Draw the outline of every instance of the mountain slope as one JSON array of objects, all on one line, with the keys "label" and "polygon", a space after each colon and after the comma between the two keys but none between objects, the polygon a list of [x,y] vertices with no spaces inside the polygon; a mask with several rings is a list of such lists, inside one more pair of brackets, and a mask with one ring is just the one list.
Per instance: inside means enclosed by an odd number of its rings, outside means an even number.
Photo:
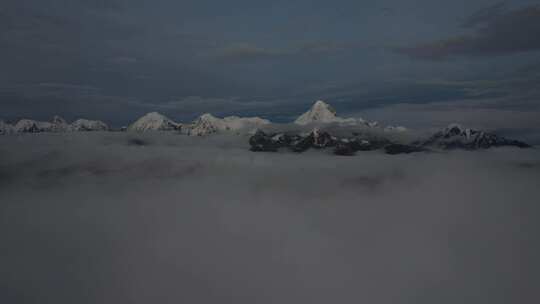
[{"label": "mountain slope", "polygon": [[36,121],[28,119],[21,119],[14,125],[13,130],[17,133],[36,133],[40,132],[40,130],[39,123]]},{"label": "mountain slope", "polygon": [[58,116],[54,116],[51,121],[37,121],[29,119],[22,119],[18,121],[15,125],[10,127],[10,130],[15,133],[28,133],[51,132],[63,132],[68,131],[69,127],[66,121],[62,118]]},{"label": "mountain slope", "polygon": [[70,125],[69,126],[69,131],[108,131],[109,129],[108,125],[101,121],[97,121],[84,119],[79,119],[75,121]]},{"label": "mountain slope", "polygon": [[223,131],[250,131],[264,125],[270,124],[270,121],[257,117],[249,117],[245,118],[234,116],[230,116],[222,119],[214,116],[211,114],[207,113],[200,116],[192,125],[188,127],[188,135],[197,136],[203,136]]},{"label": "mountain slope", "polygon": [[300,125],[317,124],[336,123],[348,125],[359,125],[376,126],[377,124],[373,122],[367,122],[360,118],[344,118],[338,117],[336,112],[333,107],[321,100],[317,100],[313,105],[308,111],[301,115],[296,119],[294,123]]},{"label": "mountain slope", "polygon": [[69,129],[69,125],[68,124],[64,119],[59,116],[54,116],[52,120],[49,122],[37,122],[37,126],[38,126],[40,132],[64,132],[68,130]]},{"label": "mountain slope", "polygon": [[328,104],[321,100],[317,100],[314,104],[309,110],[300,116],[295,120],[295,123],[301,125],[305,125],[316,122],[321,123],[326,123],[335,122],[338,118],[334,109]]},{"label": "mountain slope", "polygon": [[179,129],[182,125],[173,121],[167,117],[159,113],[155,112],[151,112],[143,116],[136,121],[127,128],[128,131],[137,131],[141,132],[148,131],[164,131],[175,130]]},{"label": "mountain slope", "polygon": [[14,133],[13,126],[7,123],[6,123],[2,120],[0,120],[0,135],[11,134],[13,131]]}]

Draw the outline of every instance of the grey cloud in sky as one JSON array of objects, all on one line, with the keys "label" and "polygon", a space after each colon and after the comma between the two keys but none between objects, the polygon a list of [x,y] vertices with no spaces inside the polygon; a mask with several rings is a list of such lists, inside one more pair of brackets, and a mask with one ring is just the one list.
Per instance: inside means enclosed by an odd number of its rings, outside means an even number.
[{"label": "grey cloud in sky", "polygon": [[364,47],[360,43],[348,42],[324,41],[315,41],[311,42],[307,42],[300,44],[297,48],[298,53],[319,54],[326,54],[355,49],[355,48],[359,48]]},{"label": "grey cloud in sky", "polygon": [[478,10],[465,19],[462,25],[464,27],[472,27],[490,22],[497,18],[501,17],[506,12],[507,6],[505,2],[500,2],[493,5]]},{"label": "grey cloud in sky", "polygon": [[253,62],[275,59],[287,59],[294,56],[319,55],[327,55],[362,47],[361,43],[326,41],[309,41],[295,44],[282,48],[273,48],[263,47],[250,43],[237,43],[229,44],[219,47],[211,52],[209,56],[215,60],[222,63],[230,63]]},{"label": "grey cloud in sky", "polygon": [[502,13],[502,6],[494,6],[481,13],[477,13],[471,16],[463,25],[467,27],[474,27],[477,33],[457,36],[442,40],[418,45],[411,47],[399,48],[398,51],[415,58],[437,60],[445,59],[456,56],[487,56],[511,54],[534,51],[540,51],[540,15],[540,6],[531,6]]},{"label": "grey cloud in sky", "polygon": [[274,57],[282,56],[287,54],[287,52],[282,50],[272,49],[257,46],[247,43],[239,43],[226,46],[219,48],[213,52],[211,56],[215,60],[222,62],[234,63],[241,62],[250,62],[265,59],[276,58]]},{"label": "grey cloud in sky", "polygon": [[[476,81],[491,80],[495,72],[506,77],[520,65],[526,69],[510,78],[529,78],[518,85],[522,92],[539,85],[529,70],[539,62],[537,53],[531,51],[539,49],[539,9],[528,0],[515,0],[511,4],[485,0],[468,0],[444,1],[420,0],[414,4],[392,0],[382,0],[376,4],[366,1],[343,0],[336,3],[321,1],[278,1],[271,4],[239,0],[229,2],[156,0],[152,2],[140,0],[125,1],[53,0],[4,0],[0,9],[0,81],[2,85],[0,99],[1,119],[9,120],[21,116],[42,119],[54,114],[98,117],[116,126],[144,111],[163,109],[173,116],[189,119],[207,110],[230,114],[288,118],[300,113],[316,99],[324,99],[347,112],[395,103],[414,101],[418,103],[465,98],[465,89],[454,86],[417,85],[421,81],[440,79],[455,81],[472,80]],[[225,102],[237,99],[250,102],[249,106]],[[39,84],[67,84],[73,87],[45,87]],[[94,94],[73,86],[99,88]],[[452,57],[461,57],[453,61],[441,60]],[[394,51],[396,45],[409,47]],[[416,58],[439,60],[413,60],[409,57]]]}]

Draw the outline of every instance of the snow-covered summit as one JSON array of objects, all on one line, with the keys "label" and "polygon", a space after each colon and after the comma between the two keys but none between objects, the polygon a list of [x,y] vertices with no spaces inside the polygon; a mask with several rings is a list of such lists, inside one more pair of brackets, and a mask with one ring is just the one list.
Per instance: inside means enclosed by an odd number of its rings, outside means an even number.
[{"label": "snow-covered summit", "polygon": [[68,131],[69,127],[69,125],[66,120],[59,116],[54,116],[51,122],[52,122],[53,126],[53,131],[56,132],[63,132]]},{"label": "snow-covered summit", "polygon": [[337,117],[336,112],[330,105],[321,100],[317,100],[309,110],[300,116],[296,119],[295,123],[301,125],[305,125],[316,122],[321,123],[327,123],[336,122]]},{"label": "snow-covered summit", "polygon": [[205,113],[195,120],[191,126],[188,132],[189,135],[202,136],[218,132],[220,130],[226,129],[223,122],[209,113]]},{"label": "snow-covered summit", "polygon": [[223,118],[218,118],[209,113],[205,113],[195,120],[189,128],[188,133],[189,135],[198,136],[202,136],[223,131],[233,131],[246,130],[248,131],[270,123],[268,120],[257,117],[250,117],[242,118],[244,117],[231,116]]},{"label": "snow-covered summit", "polygon": [[54,124],[60,125],[65,124],[67,124],[66,120],[61,117],[57,115],[55,115],[52,120],[51,122]]},{"label": "snow-covered summit", "polygon": [[17,133],[36,133],[40,132],[40,129],[39,124],[37,121],[28,119],[21,119],[14,125],[13,130]]},{"label": "snow-covered summit", "polygon": [[362,124],[369,125],[369,123],[360,118],[342,118],[337,116],[335,109],[325,102],[321,100],[317,100],[309,110],[300,116],[295,120],[295,124],[302,125],[328,123],[337,123],[345,125],[355,125]]},{"label": "snow-covered summit", "polygon": [[69,126],[66,121],[62,118],[58,116],[54,116],[51,121],[39,121],[28,119],[22,119],[18,121],[15,125],[10,127],[10,132],[4,132],[5,134],[10,133],[27,133],[50,132],[63,132],[67,131]]},{"label": "snow-covered summit", "polygon": [[68,124],[62,117],[58,116],[54,116],[52,120],[49,122],[37,122],[37,126],[38,126],[40,132],[64,132],[68,130],[69,129],[69,125]]},{"label": "snow-covered summit", "polygon": [[228,130],[238,130],[248,128],[252,129],[253,128],[259,127],[271,123],[269,120],[263,119],[259,117],[243,117],[233,116],[230,116],[223,118]]},{"label": "snow-covered summit", "polygon": [[167,117],[159,113],[155,112],[151,112],[143,116],[136,121],[127,128],[128,131],[161,131],[174,130],[178,129],[181,125],[173,121]]},{"label": "snow-covered summit", "polygon": [[79,119],[75,121],[69,126],[69,131],[105,131],[109,130],[109,129],[108,125],[101,121],[97,121],[84,119]]}]

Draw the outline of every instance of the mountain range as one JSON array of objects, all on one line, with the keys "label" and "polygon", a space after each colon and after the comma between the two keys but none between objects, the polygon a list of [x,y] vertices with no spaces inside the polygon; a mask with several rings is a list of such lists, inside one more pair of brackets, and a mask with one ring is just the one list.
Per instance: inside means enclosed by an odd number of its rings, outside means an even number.
[{"label": "mountain range", "polygon": [[[225,132],[237,134],[251,135],[249,142],[253,152],[274,152],[284,148],[296,152],[302,152],[311,148],[318,149],[332,148],[334,153],[340,155],[352,155],[359,151],[365,151],[382,149],[389,154],[395,154],[425,151],[461,149],[468,150],[485,149],[493,147],[510,146],[525,148],[530,146],[523,142],[502,137],[492,133],[463,127],[457,124],[452,124],[424,139],[410,140],[407,128],[400,126],[381,126],[376,122],[367,121],[361,118],[340,118],[332,106],[318,99],[310,109],[301,115],[291,124],[274,124],[268,120],[257,117],[245,117],[231,116],[220,118],[206,112],[191,123],[179,123],[157,112],[151,112],[139,118],[123,130],[129,132],[174,131],[190,136],[206,136],[211,134]],[[51,121],[45,122],[23,119],[12,125],[0,120],[0,134],[52,132],[104,131],[112,130],[102,121],[79,119],[70,124],[60,117],[56,115]]]},{"label": "mountain range", "polygon": [[0,120],[0,134],[5,135],[9,134],[24,133],[58,132],[67,132],[90,131],[106,131],[110,130],[109,126],[105,123],[101,121],[82,119],[78,119],[69,124],[62,118],[55,115],[51,121],[37,121],[29,119],[22,119],[13,125],[12,125]]}]

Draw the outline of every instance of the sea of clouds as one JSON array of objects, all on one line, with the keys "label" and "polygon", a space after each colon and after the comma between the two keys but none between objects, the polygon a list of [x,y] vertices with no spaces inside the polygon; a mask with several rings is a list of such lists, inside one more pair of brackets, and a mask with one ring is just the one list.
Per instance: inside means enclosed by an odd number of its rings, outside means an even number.
[{"label": "sea of clouds", "polygon": [[247,136],[216,135],[204,138],[183,136],[173,133],[98,133],[31,134],[0,137],[0,303],[440,303],[538,303],[540,231],[540,154],[538,149],[503,148],[471,152],[421,153],[391,156],[378,151],[361,152],[352,157],[335,156],[329,151],[310,151],[302,153],[249,153]]}]

